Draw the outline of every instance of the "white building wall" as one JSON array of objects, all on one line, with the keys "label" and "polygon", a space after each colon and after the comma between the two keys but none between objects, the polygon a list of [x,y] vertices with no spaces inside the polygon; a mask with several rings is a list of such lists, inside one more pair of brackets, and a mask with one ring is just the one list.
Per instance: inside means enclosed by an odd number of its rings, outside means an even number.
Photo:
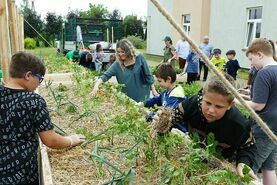
[{"label": "white building wall", "polygon": [[215,48],[220,48],[222,51],[222,56],[226,57],[225,54],[229,49],[234,49],[237,53],[237,57],[242,67],[249,68],[251,63],[246,59],[244,50],[246,49],[247,23],[248,14],[247,9],[249,8],[263,6],[262,15],[261,37],[277,40],[277,0],[211,0],[211,6],[210,29],[210,36],[211,42]]},{"label": "white building wall", "polygon": [[[163,39],[166,35],[171,36],[171,27],[167,21],[152,3],[148,0],[148,7],[147,13],[148,11],[147,22],[147,53],[153,54],[156,55],[163,55],[163,49],[165,45]],[[172,0],[160,0],[160,3],[171,13],[173,8],[172,4]]]}]

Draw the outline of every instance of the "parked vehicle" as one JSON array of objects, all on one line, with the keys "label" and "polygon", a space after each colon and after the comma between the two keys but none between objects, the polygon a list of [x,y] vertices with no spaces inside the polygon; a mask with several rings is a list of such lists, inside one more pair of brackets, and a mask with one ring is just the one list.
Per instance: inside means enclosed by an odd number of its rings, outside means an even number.
[{"label": "parked vehicle", "polygon": [[94,51],[97,43],[101,43],[104,53],[104,61],[103,59],[104,66],[109,60],[110,55],[115,53],[114,44],[115,41],[120,40],[123,36],[123,20],[100,19],[80,18],[73,18],[66,21],[63,25],[62,32],[60,35],[60,39],[57,43],[57,51],[65,54],[71,50],[76,50],[80,49],[85,46]]}]

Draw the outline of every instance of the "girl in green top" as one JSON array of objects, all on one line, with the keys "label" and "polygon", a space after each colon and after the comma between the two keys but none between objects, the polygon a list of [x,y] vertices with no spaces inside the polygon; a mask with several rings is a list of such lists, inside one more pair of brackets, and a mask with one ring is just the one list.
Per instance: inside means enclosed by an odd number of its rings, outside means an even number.
[{"label": "girl in green top", "polygon": [[154,96],[158,94],[155,89],[153,83],[154,83],[154,79],[148,67],[147,63],[145,59],[141,54],[137,55],[134,47],[132,43],[126,39],[122,39],[124,40],[119,41],[116,46],[117,50],[117,57],[119,61],[114,62],[109,68],[97,81],[91,93],[92,97],[96,95],[99,89],[99,85],[108,80],[113,76],[116,76],[117,82],[125,85],[121,91],[134,100],[138,102],[143,101],[149,97],[151,88]]},{"label": "girl in green top", "polygon": [[165,44],[165,48],[163,49],[164,51],[164,56],[163,60],[164,64],[166,62],[170,63],[175,69],[175,65],[177,56],[176,51],[173,45],[172,46],[172,41],[170,37],[168,36],[167,35],[164,39]]},{"label": "girl in green top", "polygon": [[2,80],[3,74],[1,67],[0,69],[0,84],[2,84]]}]

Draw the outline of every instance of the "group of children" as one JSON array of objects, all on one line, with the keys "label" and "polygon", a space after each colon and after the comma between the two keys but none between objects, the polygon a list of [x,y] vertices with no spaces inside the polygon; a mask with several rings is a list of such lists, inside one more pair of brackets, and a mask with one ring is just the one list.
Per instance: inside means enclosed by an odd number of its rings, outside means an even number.
[{"label": "group of children", "polygon": [[79,65],[80,65],[91,70],[94,70],[100,72],[101,70],[109,68],[114,62],[115,62],[116,58],[114,54],[111,54],[109,60],[108,64],[104,65],[106,64],[103,62],[104,57],[104,53],[102,47],[102,46],[100,43],[96,45],[96,48],[94,52],[92,52],[87,48],[85,48],[79,51],[77,50],[70,51],[65,55],[68,60],[79,63]]},{"label": "group of children", "polygon": [[[237,72],[240,68],[240,67],[239,63],[237,59],[235,59],[236,54],[235,50],[229,50],[226,54],[228,60],[227,63],[225,57],[221,57],[221,50],[217,48],[215,49],[214,49],[212,54],[211,63],[213,63],[219,71],[225,72],[231,76],[232,76],[234,80],[236,80]],[[191,50],[186,60],[187,64],[187,66],[185,69],[185,73],[187,73],[187,83],[189,84],[200,79],[199,75],[199,66],[201,62],[201,60],[197,53],[192,49]]]},{"label": "group of children", "polygon": [[[237,171],[240,176],[244,176],[243,171],[244,166],[247,165],[251,169],[249,173],[252,178],[257,179],[256,175],[260,169],[262,173],[262,177],[264,185],[276,185],[277,181],[275,169],[277,157],[277,144],[272,141],[252,119],[246,119],[234,105],[235,103],[239,104],[232,94],[216,76],[211,76],[197,96],[189,97],[182,96],[183,92],[175,85],[176,74],[172,66],[168,64],[162,64],[158,69],[155,75],[158,82],[161,87],[165,88],[165,91],[158,96],[147,100],[143,104],[147,107],[153,107],[154,105],[168,107],[173,107],[172,112],[172,123],[182,131],[195,132],[204,138],[211,132],[215,135],[215,139],[219,142],[217,146],[221,149],[222,156],[228,159],[236,159]],[[255,39],[247,49],[246,54],[256,71],[255,77],[252,81],[252,93],[247,102],[259,115],[274,133],[277,134],[277,60],[275,51],[275,47],[272,41],[265,39]],[[225,77],[234,87],[234,84],[239,66],[238,62],[235,58],[235,51],[231,50],[226,53],[229,60],[224,67],[225,59],[220,57],[221,51],[218,49],[214,49],[214,56],[211,60],[214,65],[220,70],[226,69]],[[200,61],[196,53],[192,50],[187,58],[188,65],[187,69],[188,73],[188,82],[191,82],[190,72],[197,68],[196,65],[189,65]],[[159,116],[151,114],[154,119]],[[197,74],[193,74],[194,79]]]},{"label": "group of children", "polygon": [[[269,139],[267,135],[250,119],[246,119],[234,105],[237,102],[232,94],[217,77],[211,76],[197,95],[185,98],[183,89],[176,84],[176,70],[169,64],[161,64],[155,73],[156,79],[160,86],[166,90],[160,94],[142,103],[147,107],[160,106],[172,108],[172,124],[184,132],[196,132],[204,139],[211,131],[217,140],[222,156],[230,160],[235,160],[238,174],[243,177],[243,169],[245,165],[250,167],[250,176],[255,179],[259,168],[262,172],[264,185],[277,185],[275,170],[277,151],[277,145]],[[37,159],[38,135],[44,144],[52,148],[62,148],[76,146],[84,141],[84,135],[75,135],[64,137],[57,134],[53,131],[53,126],[44,99],[40,96],[33,92],[43,80],[45,73],[45,67],[39,59],[28,53],[20,52],[13,55],[10,67],[10,79],[4,86],[0,86],[0,148],[0,184],[38,184],[38,172]],[[253,65],[258,71],[253,83],[253,98],[248,103],[261,117],[275,134],[277,134],[277,65],[274,46],[268,39],[256,39],[248,48],[246,54]],[[227,54],[230,61],[234,61],[235,52],[231,51]],[[234,78],[229,75],[225,74],[226,79],[234,85]],[[191,60],[200,60],[192,53],[187,57]],[[153,114],[153,119],[159,119],[159,115]],[[126,59],[125,52],[119,50],[122,54]],[[231,66],[231,75],[235,75]],[[215,58],[221,57],[216,53]]]}]

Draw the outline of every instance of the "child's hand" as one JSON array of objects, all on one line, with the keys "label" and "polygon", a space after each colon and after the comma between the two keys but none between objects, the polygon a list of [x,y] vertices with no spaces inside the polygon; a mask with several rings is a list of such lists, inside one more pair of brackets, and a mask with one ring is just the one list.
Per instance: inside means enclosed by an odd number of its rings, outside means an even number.
[{"label": "child's hand", "polygon": [[254,173],[252,169],[245,164],[243,163],[239,163],[236,168],[236,170],[238,174],[240,177],[244,177],[245,174],[243,172],[244,167],[246,166],[250,170],[248,174],[249,174],[249,176],[255,180],[257,180],[257,177]]},{"label": "child's hand", "polygon": [[139,107],[144,107],[144,102],[138,102],[135,104]]},{"label": "child's hand", "polygon": [[85,136],[78,134],[74,134],[76,135],[72,135],[65,137],[68,138],[70,141],[70,147],[78,146],[79,145],[85,141]]},{"label": "child's hand", "polygon": [[159,94],[156,90],[155,88],[153,89],[152,90],[152,95],[155,96],[159,96]]},{"label": "child's hand", "polygon": [[90,94],[92,97],[96,96],[97,93],[99,89],[98,88],[94,88],[90,93]]}]

